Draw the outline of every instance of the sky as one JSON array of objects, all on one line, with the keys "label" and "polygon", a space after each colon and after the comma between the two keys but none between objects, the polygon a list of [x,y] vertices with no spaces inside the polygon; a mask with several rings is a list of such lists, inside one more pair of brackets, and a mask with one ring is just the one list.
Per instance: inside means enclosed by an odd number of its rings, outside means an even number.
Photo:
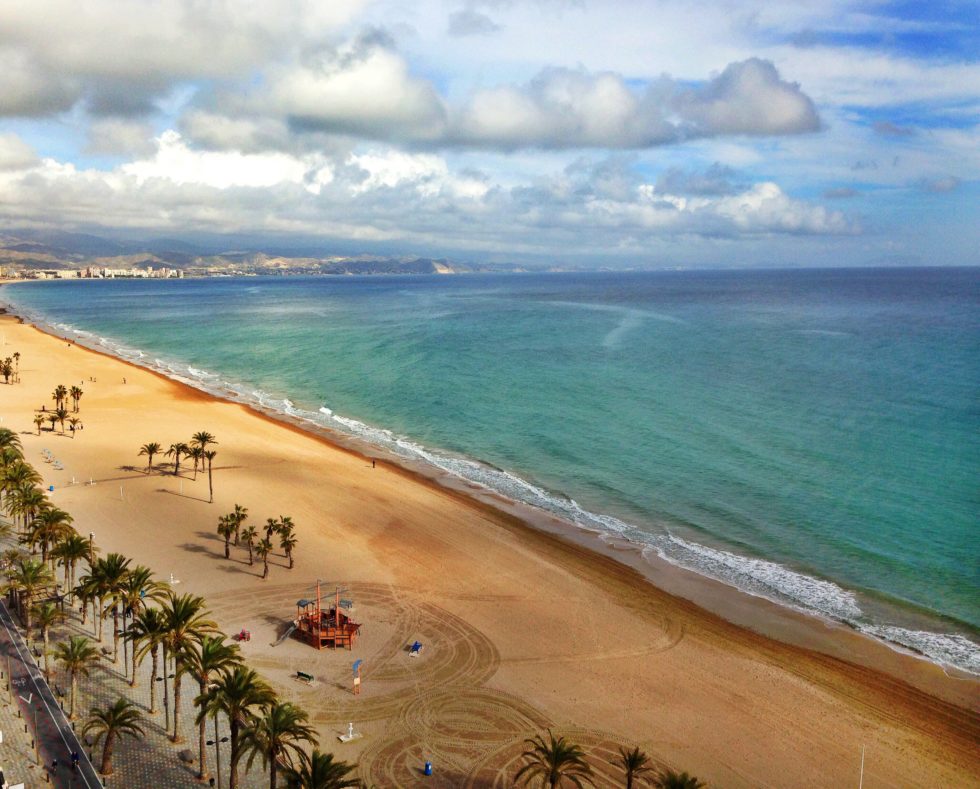
[{"label": "sky", "polygon": [[797,0],[793,2],[654,0],[137,0],[0,0],[0,230],[69,230],[125,239],[207,239],[230,248],[315,248],[324,254],[366,252],[563,266],[635,268],[878,265],[977,265],[980,261],[980,10],[976,0]]}]

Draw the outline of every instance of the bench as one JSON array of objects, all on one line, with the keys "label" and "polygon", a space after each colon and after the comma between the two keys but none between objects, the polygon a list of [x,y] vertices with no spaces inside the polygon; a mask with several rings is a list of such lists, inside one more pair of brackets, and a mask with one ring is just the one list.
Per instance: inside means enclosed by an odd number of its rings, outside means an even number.
[{"label": "bench", "polygon": [[314,684],[315,679],[313,675],[303,671],[297,671],[295,679],[310,685]]}]

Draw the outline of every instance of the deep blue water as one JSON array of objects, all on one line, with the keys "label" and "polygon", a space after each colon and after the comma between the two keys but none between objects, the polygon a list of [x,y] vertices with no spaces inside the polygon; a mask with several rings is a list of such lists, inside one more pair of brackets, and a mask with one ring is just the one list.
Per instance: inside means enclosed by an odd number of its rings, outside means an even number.
[{"label": "deep blue water", "polygon": [[980,269],[938,269],[554,274],[449,277],[289,278],[31,283],[4,288],[3,298],[65,330],[82,330],[82,340],[217,390],[359,435],[595,529],[625,535],[671,560],[779,601],[838,619],[980,673],[980,518]]}]

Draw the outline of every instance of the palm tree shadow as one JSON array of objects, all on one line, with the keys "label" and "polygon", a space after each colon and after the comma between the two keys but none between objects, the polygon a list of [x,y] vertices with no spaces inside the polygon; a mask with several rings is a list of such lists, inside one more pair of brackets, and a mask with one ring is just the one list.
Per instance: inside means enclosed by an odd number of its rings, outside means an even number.
[{"label": "palm tree shadow", "polygon": [[211,550],[204,546],[194,543],[184,543],[177,547],[179,547],[186,551],[191,552],[209,555],[210,556],[223,559],[223,553],[218,553]]},{"label": "palm tree shadow", "polygon": [[168,494],[183,498],[206,503],[212,503],[207,499],[203,499],[202,497],[198,497],[163,488],[160,488],[155,492]]}]

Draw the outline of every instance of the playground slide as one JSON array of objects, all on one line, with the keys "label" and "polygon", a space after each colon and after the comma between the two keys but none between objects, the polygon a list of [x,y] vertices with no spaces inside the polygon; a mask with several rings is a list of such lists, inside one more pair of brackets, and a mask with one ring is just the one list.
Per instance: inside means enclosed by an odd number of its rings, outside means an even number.
[{"label": "playground slide", "polygon": [[297,627],[296,623],[292,623],[290,627],[287,629],[283,635],[279,637],[277,641],[272,645],[274,647],[279,645],[291,635],[295,631]]}]

